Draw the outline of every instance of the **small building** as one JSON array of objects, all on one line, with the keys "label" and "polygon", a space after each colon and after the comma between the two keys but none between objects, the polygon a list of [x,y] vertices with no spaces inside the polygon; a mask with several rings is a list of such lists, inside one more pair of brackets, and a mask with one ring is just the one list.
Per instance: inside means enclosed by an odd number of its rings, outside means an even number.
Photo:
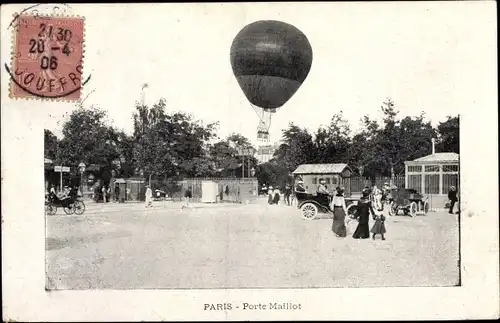
[{"label": "small building", "polygon": [[343,186],[346,190],[346,194],[350,194],[350,178],[353,172],[347,164],[341,163],[336,163],[334,164],[302,164],[292,173],[295,181],[300,177],[304,183],[304,187],[308,193],[314,193],[316,190],[320,179],[324,179],[328,190],[333,194],[337,186]]},{"label": "small building", "polygon": [[458,192],[459,186],[459,155],[451,152],[443,152],[439,153],[435,153],[410,161],[405,161],[405,187],[416,190],[429,198],[430,208],[443,208],[445,204],[448,200],[447,195],[451,186],[455,186]]}]

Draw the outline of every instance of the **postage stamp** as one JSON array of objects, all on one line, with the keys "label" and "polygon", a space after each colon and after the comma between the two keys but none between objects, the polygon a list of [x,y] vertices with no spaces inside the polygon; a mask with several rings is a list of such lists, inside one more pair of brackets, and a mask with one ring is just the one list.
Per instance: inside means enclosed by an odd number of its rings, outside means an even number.
[{"label": "postage stamp", "polygon": [[6,67],[11,76],[10,93],[11,98],[28,99],[56,99],[72,101],[80,100],[82,84],[84,45],[84,17],[22,15],[18,17],[19,21],[18,27],[14,31],[11,70]]}]

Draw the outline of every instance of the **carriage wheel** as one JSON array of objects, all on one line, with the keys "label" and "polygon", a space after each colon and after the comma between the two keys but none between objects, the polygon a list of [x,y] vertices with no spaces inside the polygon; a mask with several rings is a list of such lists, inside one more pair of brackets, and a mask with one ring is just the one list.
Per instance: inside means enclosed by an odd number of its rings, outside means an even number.
[{"label": "carriage wheel", "polygon": [[68,215],[72,215],[75,211],[73,205],[74,204],[71,204],[63,207],[64,212]]},{"label": "carriage wheel", "polygon": [[409,208],[409,213],[411,217],[412,215],[412,217],[416,216],[416,215],[418,208],[417,203],[415,202],[411,202]]},{"label": "carriage wheel", "polygon": [[347,215],[350,216],[354,215],[356,213],[357,209],[357,205],[356,204],[352,204],[347,207]]},{"label": "carriage wheel", "polygon": [[85,211],[85,203],[84,205],[83,201],[76,201],[73,205],[74,213],[78,215],[80,215],[84,213]]},{"label": "carriage wheel", "polygon": [[301,209],[302,218],[310,220],[315,219],[318,213],[318,207],[315,205],[311,203],[305,203],[305,204],[301,206],[300,211]]},{"label": "carriage wheel", "polygon": [[45,208],[46,214],[51,215],[55,215],[57,212],[57,207],[51,204],[49,204],[45,206]]}]

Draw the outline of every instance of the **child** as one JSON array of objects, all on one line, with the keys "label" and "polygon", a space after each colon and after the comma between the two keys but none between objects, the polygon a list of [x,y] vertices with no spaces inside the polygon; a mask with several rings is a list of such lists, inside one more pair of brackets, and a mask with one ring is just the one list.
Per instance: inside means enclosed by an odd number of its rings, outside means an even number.
[{"label": "child", "polygon": [[373,216],[373,220],[374,218],[375,222],[371,230],[373,240],[375,240],[375,235],[377,234],[381,234],[381,240],[385,240],[384,234],[386,233],[385,224],[384,225],[385,220],[385,216],[381,213],[379,214],[374,214]]}]

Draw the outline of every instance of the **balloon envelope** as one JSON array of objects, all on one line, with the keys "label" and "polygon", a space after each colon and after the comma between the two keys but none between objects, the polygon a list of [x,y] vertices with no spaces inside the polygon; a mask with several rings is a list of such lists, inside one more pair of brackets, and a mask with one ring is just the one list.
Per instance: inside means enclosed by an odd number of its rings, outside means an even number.
[{"label": "balloon envelope", "polygon": [[232,43],[230,54],[231,63],[233,71],[241,88],[249,101],[254,105],[266,110],[278,108],[285,104],[294,94],[306,78],[310,70],[312,62],[312,48],[306,36],[297,28],[289,24],[278,21],[258,21],[248,25],[239,32]]}]

